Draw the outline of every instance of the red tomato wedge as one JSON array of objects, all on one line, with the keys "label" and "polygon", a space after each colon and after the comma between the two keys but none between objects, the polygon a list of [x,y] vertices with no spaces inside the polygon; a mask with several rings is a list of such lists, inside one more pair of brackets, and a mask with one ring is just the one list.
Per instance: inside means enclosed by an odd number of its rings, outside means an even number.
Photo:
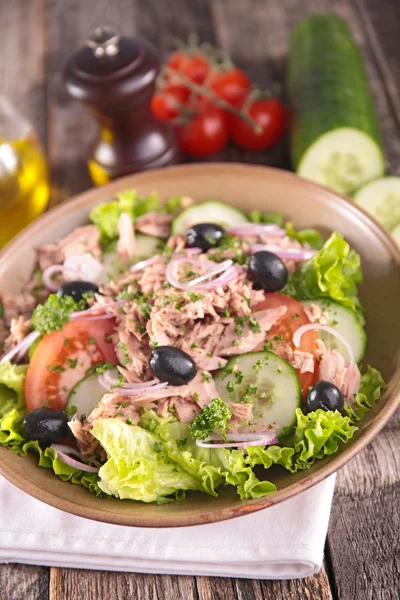
[{"label": "red tomato wedge", "polygon": [[114,331],[115,324],[114,320],[82,320],[67,323],[62,330],[45,335],[36,348],[29,365],[25,383],[25,396],[28,410],[40,409],[43,405],[53,408],[61,409],[65,407],[70,390],[80,380],[84,378],[88,368],[104,361],[114,364],[119,364],[110,337]]},{"label": "red tomato wedge", "polygon": [[[301,303],[290,297],[279,293],[265,293],[265,300],[254,307],[254,310],[264,310],[270,308],[275,308],[286,305],[287,311],[283,317],[270,330],[267,335],[267,340],[274,342],[274,338],[279,336],[289,343],[295,348],[293,344],[293,336],[297,329],[304,325],[311,323]],[[299,350],[310,353],[315,355],[317,335],[315,331],[309,331],[302,335]],[[297,370],[303,394],[303,399],[305,399],[309,387],[315,384],[317,375],[316,361],[315,360],[314,373],[301,373]]]}]

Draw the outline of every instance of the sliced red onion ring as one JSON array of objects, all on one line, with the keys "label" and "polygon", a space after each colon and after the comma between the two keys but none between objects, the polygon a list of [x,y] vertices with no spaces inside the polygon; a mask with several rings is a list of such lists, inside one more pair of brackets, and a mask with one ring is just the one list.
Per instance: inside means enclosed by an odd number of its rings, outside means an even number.
[{"label": "sliced red onion ring", "polygon": [[[244,448],[250,446],[262,446],[275,444],[279,443],[275,433],[270,431],[264,433],[264,432],[252,434],[253,433],[227,433],[226,436],[228,442],[222,441],[220,436],[212,435],[206,438],[204,441],[196,440],[196,445],[205,448],[229,448],[233,447]],[[217,443],[213,443],[214,440]]]},{"label": "sliced red onion ring", "polygon": [[326,325],[322,325],[318,323],[312,323],[301,327],[294,333],[293,338],[293,342],[296,347],[300,347],[300,341],[303,334],[309,331],[314,330],[321,330],[325,331],[338,338],[343,344],[345,346],[348,353],[350,362],[353,363],[354,361],[354,354],[352,348],[348,342],[337,330],[332,327]]},{"label": "sliced red onion ring", "polygon": [[254,244],[251,248],[251,253],[255,253],[261,251],[267,251],[271,252],[275,254],[281,258],[287,259],[291,259],[295,261],[306,261],[313,257],[316,253],[316,251],[311,249],[295,248],[283,248],[275,245],[269,244]]},{"label": "sliced red onion ring", "polygon": [[52,276],[57,273],[63,273],[63,265],[52,265],[43,271],[42,276],[42,281],[45,287],[52,292],[57,291],[61,284],[57,284],[52,280]]},{"label": "sliced red onion ring", "polygon": [[10,361],[14,356],[18,354],[22,357],[23,355],[41,334],[37,331],[31,332],[13,348],[1,359],[0,364]]},{"label": "sliced red onion ring", "polygon": [[63,266],[63,276],[66,282],[75,280],[88,281],[95,283],[100,280],[104,273],[104,267],[91,253],[85,253],[84,254],[72,255],[65,260]]},{"label": "sliced red onion ring", "polygon": [[156,263],[159,262],[161,257],[158,255],[156,255],[148,259],[140,261],[130,267],[130,272],[133,273],[145,269],[146,267]]},{"label": "sliced red onion ring", "polygon": [[71,447],[65,444],[52,444],[52,446],[57,452],[61,452],[65,454],[71,454],[77,457],[77,458],[81,458],[81,455],[78,449],[74,448]]},{"label": "sliced red onion ring", "polygon": [[[92,473],[96,473],[100,470],[96,467],[94,467],[75,459],[71,457],[63,451],[58,449],[53,445],[52,447],[56,450],[57,454],[57,458],[66,464],[74,468],[84,471]],[[69,453],[74,454],[73,449],[64,446],[64,449],[67,449]]]},{"label": "sliced red onion ring", "polygon": [[[116,388],[113,387],[112,392],[115,389],[139,390],[148,389],[160,384],[160,380],[154,379],[147,382],[134,383],[130,383],[126,382],[120,385]],[[112,377],[109,372],[106,371],[99,376],[98,381],[102,387],[109,391],[112,386],[118,385],[118,380]],[[165,387],[165,385],[162,386]]]},{"label": "sliced red onion ring", "polygon": [[[192,255],[197,255],[202,253],[204,251],[200,248],[196,247],[193,247],[189,248],[185,248],[184,250],[187,254]],[[177,252],[176,255],[179,255]]]},{"label": "sliced red onion ring", "polygon": [[105,305],[99,306],[93,306],[88,309],[80,311],[75,311],[70,314],[70,319],[72,320],[85,319],[90,318],[94,320],[98,319],[113,318],[115,317],[115,315],[106,313],[108,308],[113,308],[121,306],[129,301],[126,299],[120,299],[122,300],[115,301]]},{"label": "sliced red onion ring", "polygon": [[[201,261],[187,258],[182,256],[174,258],[168,264],[166,272],[166,277],[169,284],[178,289],[185,290],[201,290],[214,289],[222,285],[225,285],[237,277],[238,271],[232,264],[232,260],[228,260],[221,263],[216,267],[214,262],[210,261]],[[187,263],[197,267],[207,268],[207,272],[203,275],[187,283],[181,283],[175,276],[173,272],[174,265],[180,262],[183,263]],[[222,272],[221,275],[212,281],[205,283],[202,281]]]},{"label": "sliced red onion ring", "polygon": [[228,233],[239,236],[269,235],[275,237],[282,237],[286,235],[286,231],[282,229],[276,224],[269,224],[245,223],[247,224],[237,225],[232,227],[228,229]]},{"label": "sliced red onion ring", "polygon": [[124,396],[133,396],[142,395],[151,396],[152,392],[158,391],[163,389],[169,386],[167,382],[158,383],[158,384],[140,388],[132,389],[134,388],[125,388],[119,387],[107,390],[110,392],[118,394]]}]

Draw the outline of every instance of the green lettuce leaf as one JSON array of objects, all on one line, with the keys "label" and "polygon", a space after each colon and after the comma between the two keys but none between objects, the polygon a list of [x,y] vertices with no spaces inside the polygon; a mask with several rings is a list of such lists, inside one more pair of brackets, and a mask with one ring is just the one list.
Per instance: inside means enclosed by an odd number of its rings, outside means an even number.
[{"label": "green lettuce leaf", "polygon": [[318,459],[335,453],[338,449],[341,442],[346,443],[353,435],[357,428],[351,425],[349,417],[341,415],[338,411],[333,412],[320,410],[304,415],[299,407],[296,411],[296,426],[294,435],[287,447],[271,446],[265,448],[259,447],[249,447],[246,462],[253,467],[258,464],[268,468],[273,464],[278,464],[284,467],[292,473],[308,468]]},{"label": "green lettuce leaf", "polygon": [[10,363],[0,364],[0,419],[13,409],[18,409],[24,407],[24,387],[25,377],[27,369],[26,365],[19,366],[13,365]]},{"label": "green lettuce leaf", "polygon": [[146,197],[139,195],[136,190],[130,189],[122,191],[118,194],[115,200],[98,204],[92,210],[90,214],[90,220],[98,227],[100,234],[100,239],[103,246],[107,247],[118,238],[118,221],[121,214],[126,213],[130,215],[132,220],[150,211],[159,211],[162,207],[158,195],[153,193]]},{"label": "green lettuce leaf", "polygon": [[6,446],[15,453],[25,457],[29,450],[35,451],[38,455],[38,462],[39,466],[52,469],[62,480],[86,487],[92,492],[98,495],[103,495],[97,484],[98,477],[97,473],[88,473],[69,466],[57,458],[57,452],[51,448],[42,449],[36,441],[26,441],[21,432],[21,425],[26,409],[24,397],[24,385],[27,366],[16,366],[9,363],[0,364],[0,445]]},{"label": "green lettuce leaf", "polygon": [[294,230],[292,222],[287,222],[285,226],[287,234],[290,238],[294,239],[300,242],[301,244],[308,243],[310,247],[315,249],[319,249],[324,245],[323,239],[321,235],[317,230],[312,228],[300,230]]},{"label": "green lettuce leaf", "polygon": [[360,387],[358,392],[355,396],[354,403],[346,405],[346,412],[353,423],[361,420],[372,406],[374,406],[381,395],[384,385],[384,381],[379,371],[368,365],[366,373],[361,376]]},{"label": "green lettuce leaf", "polygon": [[289,281],[283,292],[298,299],[329,298],[354,310],[360,310],[361,306],[357,296],[357,284],[362,282],[362,274],[360,264],[360,256],[349,245],[339,233],[334,232],[315,256],[308,261],[301,264],[297,270],[289,277]]}]

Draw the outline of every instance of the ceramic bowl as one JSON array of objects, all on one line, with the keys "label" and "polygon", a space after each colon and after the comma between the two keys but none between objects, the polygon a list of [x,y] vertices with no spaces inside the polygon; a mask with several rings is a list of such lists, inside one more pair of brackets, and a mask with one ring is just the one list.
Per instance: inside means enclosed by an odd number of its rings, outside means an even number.
[{"label": "ceramic bowl", "polygon": [[38,467],[36,455],[20,457],[0,446],[0,472],[11,482],[26,492],[42,501],[65,511],[100,521],[124,525],[154,527],[182,526],[220,521],[263,509],[295,495],[323,480],[339,469],[366,446],[387,422],[400,402],[400,364],[397,358],[400,345],[399,309],[400,287],[400,252],[395,243],[381,226],[349,200],[287,172],[270,168],[237,164],[198,164],[156,170],[120,179],[107,186],[90,190],[51,210],[18,235],[0,254],[0,289],[17,292],[31,273],[35,259],[35,247],[44,242],[56,241],[87,220],[91,208],[100,201],[111,199],[119,190],[132,186],[145,195],[155,190],[164,198],[176,194],[188,195],[199,201],[219,199],[246,211],[256,209],[281,212],[298,227],[316,227],[326,236],[333,230],[339,230],[362,257],[364,280],[359,292],[367,315],[368,350],[365,362],[380,369],[388,385],[377,405],[368,413],[354,437],[334,455],[316,462],[310,469],[293,475],[278,467],[268,470],[267,477],[277,485],[277,492],[256,500],[240,501],[233,490],[223,489],[218,498],[197,494],[189,495],[185,500],[159,506],[126,500],[98,499],[83,488],[62,482],[49,470]]}]

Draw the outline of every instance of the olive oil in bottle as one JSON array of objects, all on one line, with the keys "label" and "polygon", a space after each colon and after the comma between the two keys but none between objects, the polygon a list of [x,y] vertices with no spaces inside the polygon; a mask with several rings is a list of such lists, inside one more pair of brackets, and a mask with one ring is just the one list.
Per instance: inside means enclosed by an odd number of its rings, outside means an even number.
[{"label": "olive oil in bottle", "polygon": [[4,98],[0,98],[0,247],[43,212],[47,205],[49,194],[49,187],[47,165],[40,145],[30,124],[17,113]]}]

